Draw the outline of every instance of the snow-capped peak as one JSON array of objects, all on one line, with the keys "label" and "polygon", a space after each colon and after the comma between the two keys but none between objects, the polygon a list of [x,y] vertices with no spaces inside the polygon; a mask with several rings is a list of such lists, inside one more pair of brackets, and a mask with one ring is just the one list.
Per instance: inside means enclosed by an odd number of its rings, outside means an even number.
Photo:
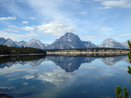
[{"label": "snow-capped peak", "polygon": [[26,46],[24,47],[30,47],[43,49],[45,48],[45,45],[39,40],[34,38],[32,39],[24,45]]},{"label": "snow-capped peak", "polygon": [[13,42],[9,37],[4,44],[5,45],[10,47],[14,46],[18,46],[14,43],[16,42]]},{"label": "snow-capped peak", "polygon": [[105,39],[100,45],[100,47],[104,47],[117,48],[124,48],[124,46],[119,42],[111,38],[107,38],[109,39]]},{"label": "snow-capped peak", "polygon": [[30,43],[35,42],[40,42],[40,40],[34,38],[29,41]]},{"label": "snow-capped peak", "polygon": [[107,38],[109,39],[105,39],[104,41],[109,42],[117,42],[117,41],[111,38]]}]

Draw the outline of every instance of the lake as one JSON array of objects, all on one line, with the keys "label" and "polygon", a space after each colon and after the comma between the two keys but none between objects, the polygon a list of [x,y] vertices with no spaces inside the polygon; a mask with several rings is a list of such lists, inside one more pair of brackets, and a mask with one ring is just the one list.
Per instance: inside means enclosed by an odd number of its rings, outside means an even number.
[{"label": "lake", "polygon": [[24,59],[27,57],[25,57],[19,58],[11,57],[7,57],[1,58],[0,69],[0,92],[11,96],[15,98],[115,98],[115,89],[117,85],[121,85],[122,90],[125,86],[129,92],[130,97],[131,95],[131,86],[130,82],[131,76],[127,71],[128,70],[127,66],[131,65],[128,60],[127,56],[101,57],[86,57],[80,56],[82,57],[60,56],[47,56],[45,57],[41,57],[29,60]]}]

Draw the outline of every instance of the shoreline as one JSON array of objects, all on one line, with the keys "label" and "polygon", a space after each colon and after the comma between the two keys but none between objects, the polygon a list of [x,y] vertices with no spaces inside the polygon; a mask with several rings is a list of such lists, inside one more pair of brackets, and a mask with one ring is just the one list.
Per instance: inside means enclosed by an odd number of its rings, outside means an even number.
[{"label": "shoreline", "polygon": [[92,56],[98,55],[102,56],[107,55],[107,56],[116,55],[128,55],[126,54],[130,51],[129,50],[117,49],[116,50],[112,49],[104,49],[106,50],[102,49],[94,49],[90,50],[92,49],[78,50],[74,49],[72,50],[46,50],[46,53],[36,53],[22,54],[0,54],[0,57],[13,56],[28,56],[28,55],[32,56],[35,55],[33,56],[38,55],[42,55],[47,56],[45,55],[49,56],[47,55],[51,56],[52,55],[56,55],[60,56],[58,55],[65,56],[76,56],[83,55],[87,56],[94,55]]},{"label": "shoreline", "polygon": [[83,52],[77,51],[57,51],[51,52],[47,51],[47,55],[50,54],[115,54],[113,53],[118,54],[126,54],[130,51],[126,51],[114,52],[116,51],[110,52],[111,51],[107,52],[91,52],[81,51]]},{"label": "shoreline", "polygon": [[47,55],[88,55],[86,56],[91,55],[127,55],[127,53],[131,50],[125,49],[121,49],[107,48],[94,48],[90,49],[74,49],[70,50],[72,49],[57,50],[46,50]]},{"label": "shoreline", "polygon": [[33,55],[31,56],[36,55],[47,55],[43,53],[32,53],[30,54],[0,54],[0,57],[11,56],[22,56]]},{"label": "shoreline", "polygon": [[73,52],[75,53],[63,52],[57,52],[53,53],[51,52],[47,52],[47,56],[103,56],[101,57],[108,56],[126,56],[127,54],[127,52],[122,53],[118,52],[111,52],[113,53],[109,52],[103,52],[105,53],[101,52],[97,52],[87,53]]},{"label": "shoreline", "polygon": [[128,51],[124,52],[68,52],[70,51],[66,52],[58,51],[60,52],[48,52],[45,54],[41,53],[35,54],[37,53],[31,54],[5,54],[1,55],[0,53],[0,57],[4,57],[13,56],[33,56],[40,55],[49,56],[53,55],[51,56],[55,55],[58,56],[56,55],[61,56],[77,56],[82,55],[89,56],[93,55],[93,56],[97,55],[102,56],[107,55],[108,56],[119,55],[117,56],[122,55],[127,55]]},{"label": "shoreline", "polygon": [[52,56],[50,55],[63,56],[116,56],[114,55],[118,56],[123,55],[128,55],[126,54],[130,51],[125,50],[127,51],[123,50],[125,51],[121,50],[113,51],[85,51],[71,50],[73,51],[66,50],[62,50],[64,51],[60,50],[58,51],[47,51],[47,55]]}]

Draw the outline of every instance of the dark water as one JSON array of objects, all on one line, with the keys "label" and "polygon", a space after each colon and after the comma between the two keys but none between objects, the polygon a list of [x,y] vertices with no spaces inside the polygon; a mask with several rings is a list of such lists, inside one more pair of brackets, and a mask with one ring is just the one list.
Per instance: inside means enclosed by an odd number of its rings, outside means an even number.
[{"label": "dark water", "polygon": [[15,98],[115,98],[115,89],[118,84],[122,87],[126,87],[129,92],[129,95],[131,95],[131,87],[130,82],[131,76],[127,71],[127,66],[131,65],[131,64],[128,63],[128,59],[126,56],[106,57],[77,57],[55,56],[48,56],[46,57],[40,57],[37,59],[31,59],[31,61],[27,60],[26,61],[26,57],[22,57],[22,61],[20,60],[21,58],[1,58],[1,59],[0,68],[0,92],[11,96]]}]

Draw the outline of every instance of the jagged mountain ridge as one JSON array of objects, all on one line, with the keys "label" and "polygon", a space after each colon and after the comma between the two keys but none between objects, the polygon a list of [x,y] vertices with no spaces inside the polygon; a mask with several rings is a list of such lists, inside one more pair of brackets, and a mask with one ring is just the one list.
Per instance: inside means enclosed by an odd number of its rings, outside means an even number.
[{"label": "jagged mountain ridge", "polygon": [[34,39],[32,39],[26,43],[25,43],[24,47],[30,47],[34,48],[45,49],[45,46],[40,40],[36,39],[32,38]]},{"label": "jagged mountain ridge", "polygon": [[21,42],[16,42],[16,44],[20,47],[24,46],[26,43],[25,41],[19,41]]},{"label": "jagged mountain ridge", "polygon": [[18,47],[16,43],[13,41],[11,40],[13,39],[7,38],[9,39],[0,38],[0,43],[1,45],[5,45],[9,47]]},{"label": "jagged mountain ridge", "polygon": [[66,49],[81,48],[93,48],[97,47],[97,46],[89,41],[81,41],[81,39],[76,35],[72,33],[67,33],[58,39],[53,43],[46,48],[49,49]]},{"label": "jagged mountain ridge", "polygon": [[0,39],[0,45],[5,45],[11,47],[23,47],[21,46],[26,47],[30,47],[34,48],[45,49],[45,48],[47,45],[48,44],[43,44],[40,40],[36,39],[34,39],[34,38],[28,41],[29,42],[22,41],[18,42],[12,41],[12,40],[8,38],[9,39],[1,38]]},{"label": "jagged mountain ridge", "polygon": [[5,45],[11,47],[20,47],[24,46],[25,47],[29,47],[43,49],[68,49],[83,48],[92,48],[103,47],[114,48],[129,49],[127,41],[125,42],[119,42],[111,38],[105,39],[99,46],[89,41],[81,41],[81,40],[78,36],[73,33],[66,33],[66,34],[62,36],[51,44],[50,45],[48,44],[43,44],[40,40],[36,39],[32,38],[34,39],[32,39],[27,42],[23,41],[17,42],[15,42],[8,38],[9,39],[1,38],[0,39],[0,43],[1,45]]},{"label": "jagged mountain ridge", "polygon": [[[128,42],[128,41],[120,43],[126,48],[129,49]],[[131,40],[129,40],[130,41],[131,43]]]},{"label": "jagged mountain ridge", "polygon": [[72,33],[66,33],[66,34],[58,39],[53,43],[46,48],[51,49],[65,49],[78,48],[85,48],[84,44],[82,42],[78,36]]}]

